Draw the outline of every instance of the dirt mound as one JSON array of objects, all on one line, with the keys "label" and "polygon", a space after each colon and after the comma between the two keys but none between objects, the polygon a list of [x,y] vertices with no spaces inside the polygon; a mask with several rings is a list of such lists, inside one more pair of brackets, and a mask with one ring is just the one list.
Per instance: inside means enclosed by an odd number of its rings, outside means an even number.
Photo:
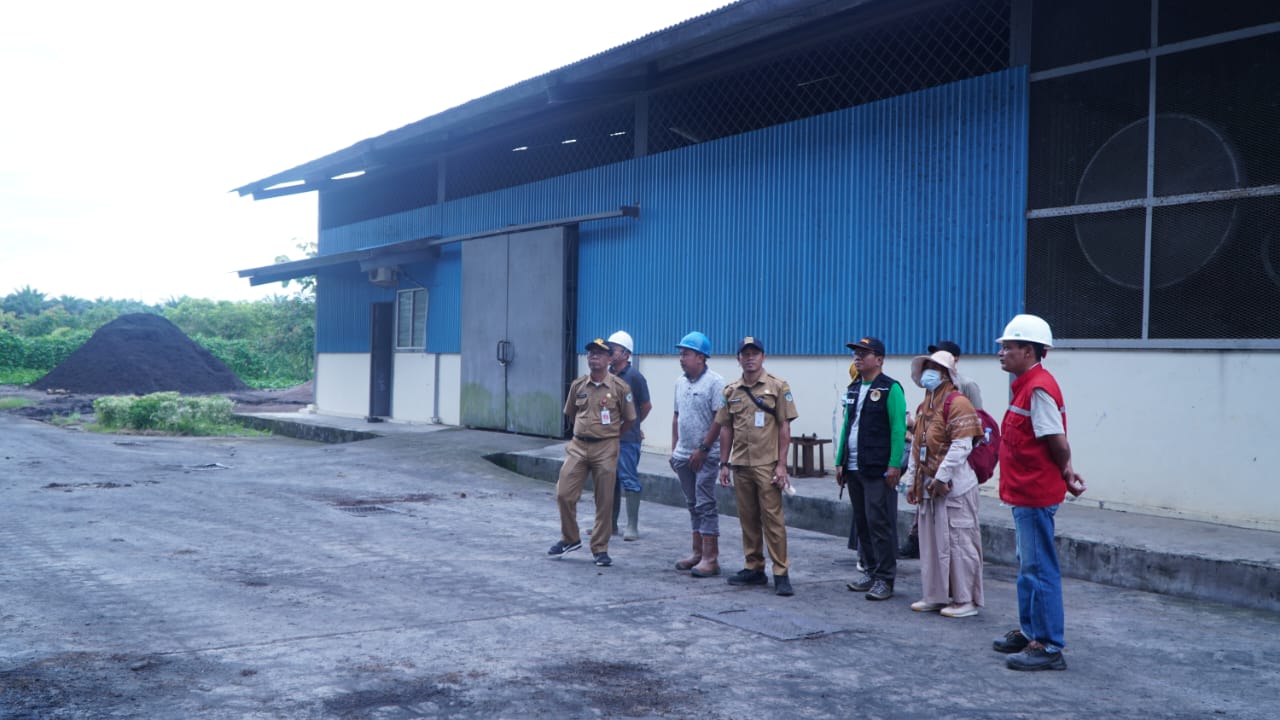
[{"label": "dirt mound", "polygon": [[248,387],[223,363],[188,337],[174,324],[159,315],[140,313],[122,316],[102,327],[83,345],[56,368],[32,384],[35,389],[61,389],[78,393],[111,394],[143,394],[166,391],[194,394],[244,390]]}]

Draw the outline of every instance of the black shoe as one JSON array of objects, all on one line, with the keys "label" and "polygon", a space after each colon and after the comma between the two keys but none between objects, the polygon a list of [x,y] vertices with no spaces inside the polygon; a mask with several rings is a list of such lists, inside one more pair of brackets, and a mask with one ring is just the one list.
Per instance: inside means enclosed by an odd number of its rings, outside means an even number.
[{"label": "black shoe", "polygon": [[899,550],[897,557],[905,559],[917,559],[920,557],[919,550],[918,536],[914,535],[909,535],[907,539]]},{"label": "black shoe", "polygon": [[866,592],[871,589],[874,583],[873,577],[863,571],[859,576],[847,584],[848,590],[855,592]]},{"label": "black shoe", "polygon": [[594,561],[595,565],[603,567],[612,566],[612,561],[607,552],[602,552],[594,555]]},{"label": "black shoe", "polygon": [[1055,670],[1065,670],[1067,666],[1062,651],[1050,653],[1041,646],[1037,645],[1026,649],[1019,653],[1009,655],[1006,661],[1007,667],[1012,670],[1025,671]]},{"label": "black shoe", "polygon": [[891,585],[885,581],[877,578],[865,596],[867,600],[878,601],[889,600],[893,595],[893,589]]},{"label": "black shoe", "polygon": [[738,586],[747,586],[768,585],[768,576],[761,570],[744,569],[727,579],[728,584]]},{"label": "black shoe", "polygon": [[547,552],[548,556],[558,557],[581,548],[581,541],[569,543],[562,541],[558,541]]},{"label": "black shoe", "polygon": [[1011,630],[1002,637],[993,641],[993,651],[1007,654],[1018,653],[1024,650],[1028,645],[1030,641],[1024,636],[1020,630]]},{"label": "black shoe", "polygon": [[775,591],[778,596],[790,596],[794,595],[794,591],[787,575],[775,575],[774,576]]}]

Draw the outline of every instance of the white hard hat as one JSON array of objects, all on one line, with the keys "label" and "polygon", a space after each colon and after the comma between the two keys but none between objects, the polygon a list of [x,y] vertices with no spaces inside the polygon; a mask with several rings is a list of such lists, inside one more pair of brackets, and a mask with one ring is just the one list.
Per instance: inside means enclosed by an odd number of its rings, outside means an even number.
[{"label": "white hard hat", "polygon": [[1002,335],[996,339],[997,343],[1008,341],[1015,341],[1037,343],[1051,348],[1053,344],[1053,338],[1050,326],[1045,320],[1037,316],[1029,314],[1018,314],[1006,326]]},{"label": "white hard hat", "polygon": [[624,348],[629,352],[634,353],[634,345],[632,337],[626,331],[617,331],[608,338],[607,342],[611,344],[616,344]]}]

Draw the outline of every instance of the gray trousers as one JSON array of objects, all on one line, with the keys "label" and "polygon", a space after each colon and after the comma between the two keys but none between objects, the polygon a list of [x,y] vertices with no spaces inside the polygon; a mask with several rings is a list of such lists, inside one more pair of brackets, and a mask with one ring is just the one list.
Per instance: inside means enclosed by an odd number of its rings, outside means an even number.
[{"label": "gray trousers", "polygon": [[674,457],[670,458],[670,465],[679,478],[686,501],[686,506],[690,514],[692,531],[705,536],[718,536],[719,532],[716,493],[719,465],[719,455],[708,456],[699,471],[695,472],[688,460],[682,460]]}]

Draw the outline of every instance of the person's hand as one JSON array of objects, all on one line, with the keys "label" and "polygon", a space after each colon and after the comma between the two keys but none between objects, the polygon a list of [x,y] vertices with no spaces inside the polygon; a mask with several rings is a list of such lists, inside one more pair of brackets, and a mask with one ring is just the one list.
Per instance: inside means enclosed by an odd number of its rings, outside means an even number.
[{"label": "person's hand", "polygon": [[1073,471],[1069,471],[1064,476],[1067,486],[1068,492],[1074,497],[1078,497],[1087,490],[1087,486],[1083,477]]},{"label": "person's hand", "polygon": [[901,467],[889,467],[886,472],[884,478],[887,487],[892,491],[896,491],[897,486],[901,476]]},{"label": "person's hand", "polygon": [[920,499],[917,494],[915,483],[908,487],[906,495],[907,501],[910,505],[915,505],[919,503]]},{"label": "person's hand", "polygon": [[707,457],[707,453],[699,448],[691,455],[689,463],[691,468],[695,473],[700,471]]},{"label": "person's hand", "polygon": [[718,479],[720,486],[729,487],[732,485],[732,481],[729,466],[720,467]]},{"label": "person's hand", "polygon": [[835,478],[836,482],[840,488],[845,488],[846,482],[843,476],[844,470],[842,467],[836,467],[835,472]]},{"label": "person's hand", "polygon": [[932,497],[938,499],[944,498],[948,495],[952,489],[950,484],[935,480],[930,484],[928,489]]}]

